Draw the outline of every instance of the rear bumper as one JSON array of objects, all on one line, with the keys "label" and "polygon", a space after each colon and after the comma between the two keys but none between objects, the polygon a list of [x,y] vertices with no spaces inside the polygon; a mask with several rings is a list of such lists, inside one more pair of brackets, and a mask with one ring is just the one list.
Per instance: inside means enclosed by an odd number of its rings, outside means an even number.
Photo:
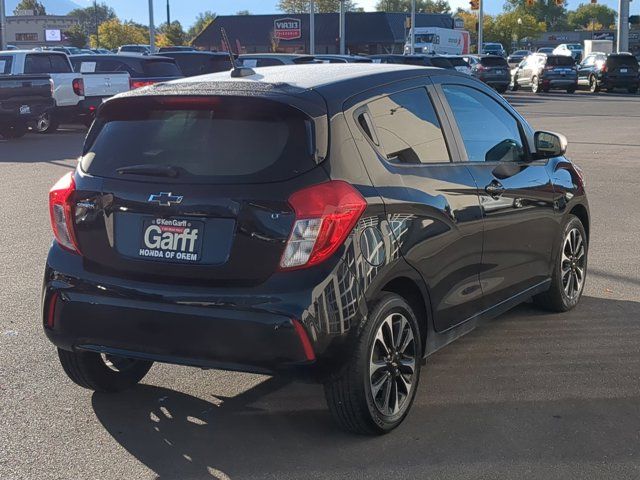
[{"label": "rear bumper", "polygon": [[553,89],[565,89],[575,87],[577,87],[577,77],[565,78],[559,77],[553,78],[548,78],[542,77],[542,83],[543,85]]},{"label": "rear bumper", "polygon": [[601,80],[601,85],[605,88],[637,88],[640,84],[640,80],[636,77],[609,78],[605,77],[605,78]]}]

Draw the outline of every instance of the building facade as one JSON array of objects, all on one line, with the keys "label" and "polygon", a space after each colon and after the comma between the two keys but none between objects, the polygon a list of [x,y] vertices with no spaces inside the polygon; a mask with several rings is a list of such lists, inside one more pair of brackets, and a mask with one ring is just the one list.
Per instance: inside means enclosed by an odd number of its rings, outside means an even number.
[{"label": "building facade", "polygon": [[[192,45],[204,50],[225,50],[221,36],[221,28],[224,28],[236,52],[245,53],[264,53],[268,52],[289,53],[309,53],[309,14],[279,14],[277,15],[255,15],[219,16],[193,40]],[[404,13],[368,12],[348,12],[345,17],[345,34],[347,51],[354,54],[402,53],[408,33],[407,27],[409,15]],[[339,15],[335,13],[315,14],[315,36],[316,54],[339,53]],[[419,28],[429,26],[454,29],[454,20],[450,15],[432,14],[416,14],[416,24]]]},{"label": "building facade", "polygon": [[[613,40],[615,49],[616,39],[616,34],[615,30],[582,30],[578,31],[569,31],[545,32],[535,39],[532,46],[536,48],[545,47],[554,47],[563,43],[578,43],[583,44],[584,40]],[[629,31],[629,51],[635,55],[640,55],[640,30],[633,30]]]},{"label": "building facade", "polygon": [[5,37],[7,44],[16,46],[21,49],[31,49],[36,47],[55,46],[59,46],[65,44],[64,39],[64,32],[78,23],[77,19],[68,16],[46,15],[40,16],[28,15],[12,16],[6,16],[6,32]]}]

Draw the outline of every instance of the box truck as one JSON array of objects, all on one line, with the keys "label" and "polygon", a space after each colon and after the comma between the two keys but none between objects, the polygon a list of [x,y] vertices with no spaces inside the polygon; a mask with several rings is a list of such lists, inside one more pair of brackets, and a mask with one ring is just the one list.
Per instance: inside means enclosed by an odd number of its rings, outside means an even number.
[{"label": "box truck", "polygon": [[404,53],[409,54],[411,50],[411,36],[415,35],[415,53],[420,54],[440,54],[457,55],[468,54],[470,42],[469,32],[462,30],[457,30],[435,27],[416,27],[414,33],[414,29],[411,29],[404,48]]},{"label": "box truck", "polygon": [[584,44],[583,57],[584,58],[591,53],[596,52],[601,52],[607,54],[613,53],[613,40],[584,40]]}]

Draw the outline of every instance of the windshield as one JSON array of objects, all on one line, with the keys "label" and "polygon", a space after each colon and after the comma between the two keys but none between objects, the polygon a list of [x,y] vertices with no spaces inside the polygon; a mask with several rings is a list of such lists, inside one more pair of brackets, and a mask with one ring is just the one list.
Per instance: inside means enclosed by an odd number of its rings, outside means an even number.
[{"label": "windshield", "polygon": [[568,49],[573,50],[581,50],[582,48],[583,47],[579,44],[568,44],[567,47]]},{"label": "windshield", "polygon": [[415,39],[415,43],[433,43],[434,35],[435,34],[416,34]]},{"label": "windshield", "polygon": [[495,51],[502,50],[502,46],[497,44],[486,44],[484,47],[485,50],[490,51]]}]

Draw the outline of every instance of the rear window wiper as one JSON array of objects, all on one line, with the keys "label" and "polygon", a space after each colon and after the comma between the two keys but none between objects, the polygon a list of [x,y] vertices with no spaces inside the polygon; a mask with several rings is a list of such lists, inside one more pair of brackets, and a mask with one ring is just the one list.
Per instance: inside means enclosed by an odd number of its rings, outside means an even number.
[{"label": "rear window wiper", "polygon": [[175,167],[167,165],[146,165],[142,164],[140,165],[136,165],[118,168],[116,172],[121,175],[143,175],[175,178],[175,177],[179,176],[179,169]]}]

